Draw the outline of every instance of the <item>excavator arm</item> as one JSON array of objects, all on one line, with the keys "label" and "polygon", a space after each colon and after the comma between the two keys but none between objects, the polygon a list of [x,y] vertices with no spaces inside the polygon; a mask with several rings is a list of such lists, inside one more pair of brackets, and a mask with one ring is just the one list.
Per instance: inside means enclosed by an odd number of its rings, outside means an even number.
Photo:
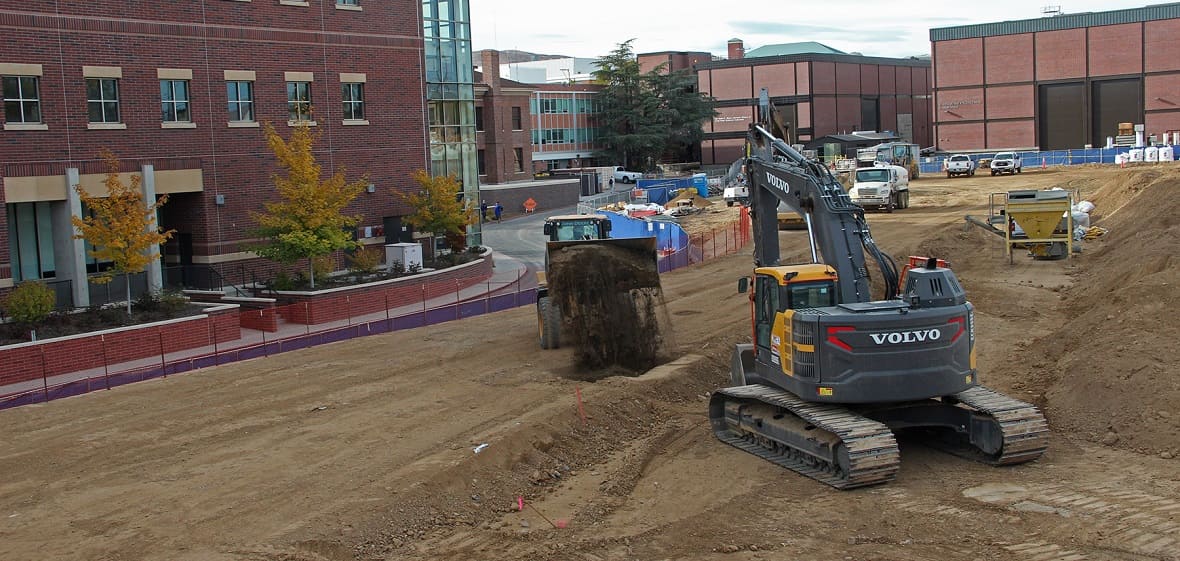
[{"label": "excavator arm", "polygon": [[870,255],[880,268],[885,286],[884,300],[895,298],[899,274],[893,260],[876,246],[861,207],[852,202],[844,188],[823,164],[806,158],[774,133],[778,123],[766,89],[761,92],[758,122],[750,126],[745,163],[754,226],[755,260],[757,266],[778,266],[781,257],[778,237],[777,210],[780,201],[804,217],[807,226],[813,263],[822,255],[823,262],[835,269],[839,280],[839,299],[841,303],[867,302],[872,301],[866,255]]}]

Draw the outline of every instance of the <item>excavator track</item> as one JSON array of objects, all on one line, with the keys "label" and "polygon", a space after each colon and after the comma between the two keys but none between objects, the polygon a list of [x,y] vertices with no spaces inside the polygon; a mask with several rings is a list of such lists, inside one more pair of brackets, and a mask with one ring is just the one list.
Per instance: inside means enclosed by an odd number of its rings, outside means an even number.
[{"label": "excavator track", "polygon": [[1037,460],[1048,448],[1049,425],[1039,410],[1031,404],[1015,399],[981,386],[976,386],[949,397],[951,402],[957,402],[977,412],[986,414],[994,420],[1002,435],[1002,447],[998,453],[987,454],[965,442],[939,448],[950,453],[990,465],[1011,465]]},{"label": "excavator track", "polygon": [[[762,385],[746,385],[717,390],[710,401],[710,419],[716,436],[722,441],[796,472],[840,489],[848,489],[892,481],[899,467],[900,456],[894,434],[886,423],[873,419],[845,406],[807,402],[786,391]],[[979,386],[947,397],[866,410],[867,415],[888,419],[883,411],[928,411],[932,408],[953,408],[970,416],[975,427],[950,439],[934,439],[928,444],[949,453],[990,465],[1012,465],[1036,460],[1047,450],[1049,430],[1046,420],[1035,406]],[[983,449],[971,441],[971,430],[987,435]],[[905,425],[915,426],[911,416]]]},{"label": "excavator track", "polygon": [[[717,390],[711,398],[710,419],[716,436],[722,441],[801,474],[840,489],[849,489],[887,482],[893,480],[899,467],[899,451],[893,434],[887,426],[857,414],[843,407],[803,401],[789,392],[762,385],[746,385]],[[762,429],[771,419],[746,416],[740,412],[760,404],[766,404],[790,413],[811,428],[824,431],[798,445],[775,438]]]}]

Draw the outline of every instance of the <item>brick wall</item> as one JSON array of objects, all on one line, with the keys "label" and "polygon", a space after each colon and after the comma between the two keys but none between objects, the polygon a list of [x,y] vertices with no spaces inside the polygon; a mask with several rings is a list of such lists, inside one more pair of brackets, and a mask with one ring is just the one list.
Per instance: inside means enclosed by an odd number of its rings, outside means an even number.
[{"label": "brick wall", "polygon": [[435,273],[429,273],[344,289],[335,289],[318,293],[279,292],[280,306],[277,313],[285,320],[294,323],[315,325],[383,311],[395,307],[423,302],[430,299],[455,293],[459,290],[484,282],[492,276],[492,258],[490,254],[474,262]]},{"label": "brick wall", "polygon": [[236,305],[211,309],[204,315],[158,323],[110,330],[100,333],[51,339],[38,342],[0,347],[0,364],[6,365],[0,372],[0,386],[93,368],[102,368],[105,362],[111,364],[159,356],[161,352],[169,353],[237,340],[241,337]]},{"label": "brick wall", "polygon": [[504,208],[504,216],[510,216],[517,215],[523,213],[523,203],[530,198],[534,199],[537,203],[537,213],[544,214],[550,214],[557,209],[568,208],[576,205],[580,195],[580,185],[577,179],[565,182],[554,180],[540,181],[533,183],[514,184],[509,186],[499,186],[491,187],[482,192],[482,196],[491,204],[498,200]]}]

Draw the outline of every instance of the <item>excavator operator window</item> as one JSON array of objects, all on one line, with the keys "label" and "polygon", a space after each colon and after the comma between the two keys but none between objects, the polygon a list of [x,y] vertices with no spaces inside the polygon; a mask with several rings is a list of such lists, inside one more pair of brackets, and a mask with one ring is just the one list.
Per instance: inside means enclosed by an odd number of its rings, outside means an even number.
[{"label": "excavator operator window", "polygon": [[829,281],[810,282],[791,284],[782,287],[783,294],[780,298],[780,302],[786,305],[785,309],[797,309],[831,307],[836,305],[836,290],[834,282]]},{"label": "excavator operator window", "polygon": [[776,313],[782,310],[779,306],[780,297],[778,281],[774,277],[763,275],[757,275],[755,279],[755,327],[756,345],[769,351],[772,327]]}]

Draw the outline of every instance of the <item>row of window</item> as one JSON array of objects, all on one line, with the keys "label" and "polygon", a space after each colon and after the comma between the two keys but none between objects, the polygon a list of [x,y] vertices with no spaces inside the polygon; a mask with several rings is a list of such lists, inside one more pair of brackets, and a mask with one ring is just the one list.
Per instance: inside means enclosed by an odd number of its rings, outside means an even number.
[{"label": "row of window", "polygon": [[[38,76],[3,76],[1,80],[6,124],[38,125],[44,123]],[[121,79],[112,77],[85,78],[89,122],[93,124],[122,124],[120,89]],[[167,124],[179,124],[192,123],[191,107],[193,102],[190,79],[160,79],[161,122]],[[232,123],[255,123],[255,80],[226,80],[227,104],[227,119]],[[312,81],[286,81],[288,117],[290,121],[311,121],[312,99]],[[344,121],[361,121],[365,120],[364,81],[361,77],[359,81],[342,81],[342,113]],[[346,75],[355,79],[358,75]]]},{"label": "row of window", "polygon": [[581,98],[577,99],[565,98],[534,98],[530,100],[530,111],[534,114],[565,114],[576,113],[580,114],[597,113],[601,111],[598,102],[593,98]]},{"label": "row of window", "polygon": [[592,128],[555,128],[553,129],[534,129],[532,132],[532,144],[536,145],[555,144],[593,143],[597,140],[598,134],[598,129]]},{"label": "row of window", "polygon": [[[523,130],[522,108],[514,105],[511,109],[511,130]],[[484,132],[484,124],[483,107],[478,105],[475,109],[475,123],[477,132]]]}]

